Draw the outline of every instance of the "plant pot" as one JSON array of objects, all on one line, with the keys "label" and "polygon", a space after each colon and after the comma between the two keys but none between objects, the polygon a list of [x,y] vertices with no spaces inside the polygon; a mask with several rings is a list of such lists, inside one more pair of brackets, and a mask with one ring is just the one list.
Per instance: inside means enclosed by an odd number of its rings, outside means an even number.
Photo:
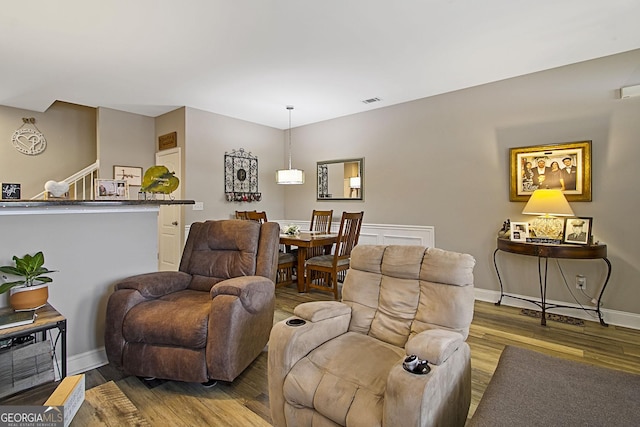
[{"label": "plant pot", "polygon": [[10,305],[14,310],[19,311],[34,310],[47,304],[48,298],[48,284],[41,284],[41,285],[26,287],[15,287],[10,289],[9,302]]}]

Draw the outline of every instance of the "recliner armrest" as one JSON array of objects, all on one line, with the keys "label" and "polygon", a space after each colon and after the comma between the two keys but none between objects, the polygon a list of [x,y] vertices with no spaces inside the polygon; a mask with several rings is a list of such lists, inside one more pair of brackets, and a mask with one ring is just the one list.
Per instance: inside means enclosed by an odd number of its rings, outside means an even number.
[{"label": "recliner armrest", "polygon": [[316,302],[311,302],[300,304],[294,308],[294,314],[299,317],[312,322],[316,322],[340,316],[351,314],[351,309],[348,305],[335,301],[314,301]]},{"label": "recliner armrest", "polygon": [[464,341],[463,337],[460,333],[452,331],[437,329],[423,331],[408,340],[405,346],[406,354],[410,355],[414,354],[423,360],[425,360],[434,365],[440,365],[446,361],[460,346]]},{"label": "recliner armrest", "polygon": [[239,298],[244,308],[251,313],[256,313],[263,309],[266,304],[270,303],[275,291],[275,285],[270,279],[260,276],[241,276],[222,281],[218,283],[211,288],[210,295],[212,299],[219,295],[231,295]]},{"label": "recliner armrest", "polygon": [[[272,422],[274,426],[285,426],[283,386],[285,377],[296,363],[310,352],[324,343],[341,335],[348,331],[351,318],[351,308],[347,305],[337,301],[318,301],[300,304],[293,310],[296,316],[279,322],[274,325],[271,331],[268,347],[269,395],[271,406]],[[298,318],[305,320],[295,325],[288,325],[287,321]]]},{"label": "recliner armrest", "polygon": [[178,271],[162,271],[137,275],[129,277],[120,281],[115,284],[115,290],[126,289],[130,289],[137,290],[143,297],[153,299],[178,291],[185,289],[189,286],[192,276],[184,272]]}]

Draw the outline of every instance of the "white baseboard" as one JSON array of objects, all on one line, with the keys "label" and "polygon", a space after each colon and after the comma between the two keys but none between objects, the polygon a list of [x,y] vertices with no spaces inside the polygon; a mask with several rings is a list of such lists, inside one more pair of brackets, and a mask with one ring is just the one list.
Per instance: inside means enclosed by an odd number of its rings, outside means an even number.
[{"label": "white baseboard", "polygon": [[100,348],[87,352],[69,357],[67,361],[67,375],[76,375],[104,365],[108,364],[105,348],[101,346]]},{"label": "white baseboard", "polygon": [[[602,308],[600,310],[603,316],[603,320],[608,324],[636,329],[640,330],[640,315],[632,313]],[[549,312],[573,317],[585,320],[599,322],[598,316],[595,312],[582,310],[579,305],[560,301],[548,300],[548,304],[560,304],[576,308],[560,308],[550,309]],[[498,301],[501,293],[497,291],[475,288],[475,299],[481,301],[490,302],[494,303]],[[501,303],[502,305],[521,308],[539,308],[532,303],[508,297],[504,297]],[[540,301],[538,298],[513,294],[515,296]],[[594,308],[590,304],[588,308]]]}]

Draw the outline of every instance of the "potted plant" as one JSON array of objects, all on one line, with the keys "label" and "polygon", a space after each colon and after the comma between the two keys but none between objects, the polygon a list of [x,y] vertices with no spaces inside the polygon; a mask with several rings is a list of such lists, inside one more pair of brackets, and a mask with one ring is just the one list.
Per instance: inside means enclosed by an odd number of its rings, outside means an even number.
[{"label": "potted plant", "polygon": [[51,278],[45,275],[56,271],[44,268],[44,256],[42,251],[32,255],[27,254],[20,258],[14,255],[13,260],[16,266],[4,266],[0,267],[0,272],[15,276],[22,277],[22,279],[10,282],[6,282],[0,285],[0,294],[10,291],[9,304],[16,310],[34,310],[45,305],[48,299],[48,283],[52,282]]}]

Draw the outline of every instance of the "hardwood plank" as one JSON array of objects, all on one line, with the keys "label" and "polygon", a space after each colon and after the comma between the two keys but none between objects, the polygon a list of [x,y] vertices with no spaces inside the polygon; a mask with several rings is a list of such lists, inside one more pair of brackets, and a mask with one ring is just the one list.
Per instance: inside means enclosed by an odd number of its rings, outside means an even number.
[{"label": "hardwood plank", "polygon": [[[616,326],[602,327],[598,322],[585,321],[584,326],[570,325],[548,320],[547,326],[541,326],[539,319],[520,314],[519,308],[476,301],[473,321],[467,341],[471,347],[472,383],[472,400],[468,417],[472,416],[494,372],[505,345],[513,345],[568,359],[640,374],[640,331]],[[170,381],[151,389],[137,378],[128,376],[108,365],[87,372],[87,388],[113,380],[148,422],[152,425],[164,425],[187,426],[199,424],[228,426],[245,425],[269,425],[270,420],[267,377],[267,354],[265,350],[233,383],[220,383],[209,390],[200,385]],[[303,302],[321,300],[333,300],[333,295],[318,292],[298,293],[295,286],[276,288],[276,310],[274,316],[275,323],[292,315],[294,307]],[[12,397],[9,403],[0,400],[0,404],[43,404],[50,393],[44,385]]]}]

